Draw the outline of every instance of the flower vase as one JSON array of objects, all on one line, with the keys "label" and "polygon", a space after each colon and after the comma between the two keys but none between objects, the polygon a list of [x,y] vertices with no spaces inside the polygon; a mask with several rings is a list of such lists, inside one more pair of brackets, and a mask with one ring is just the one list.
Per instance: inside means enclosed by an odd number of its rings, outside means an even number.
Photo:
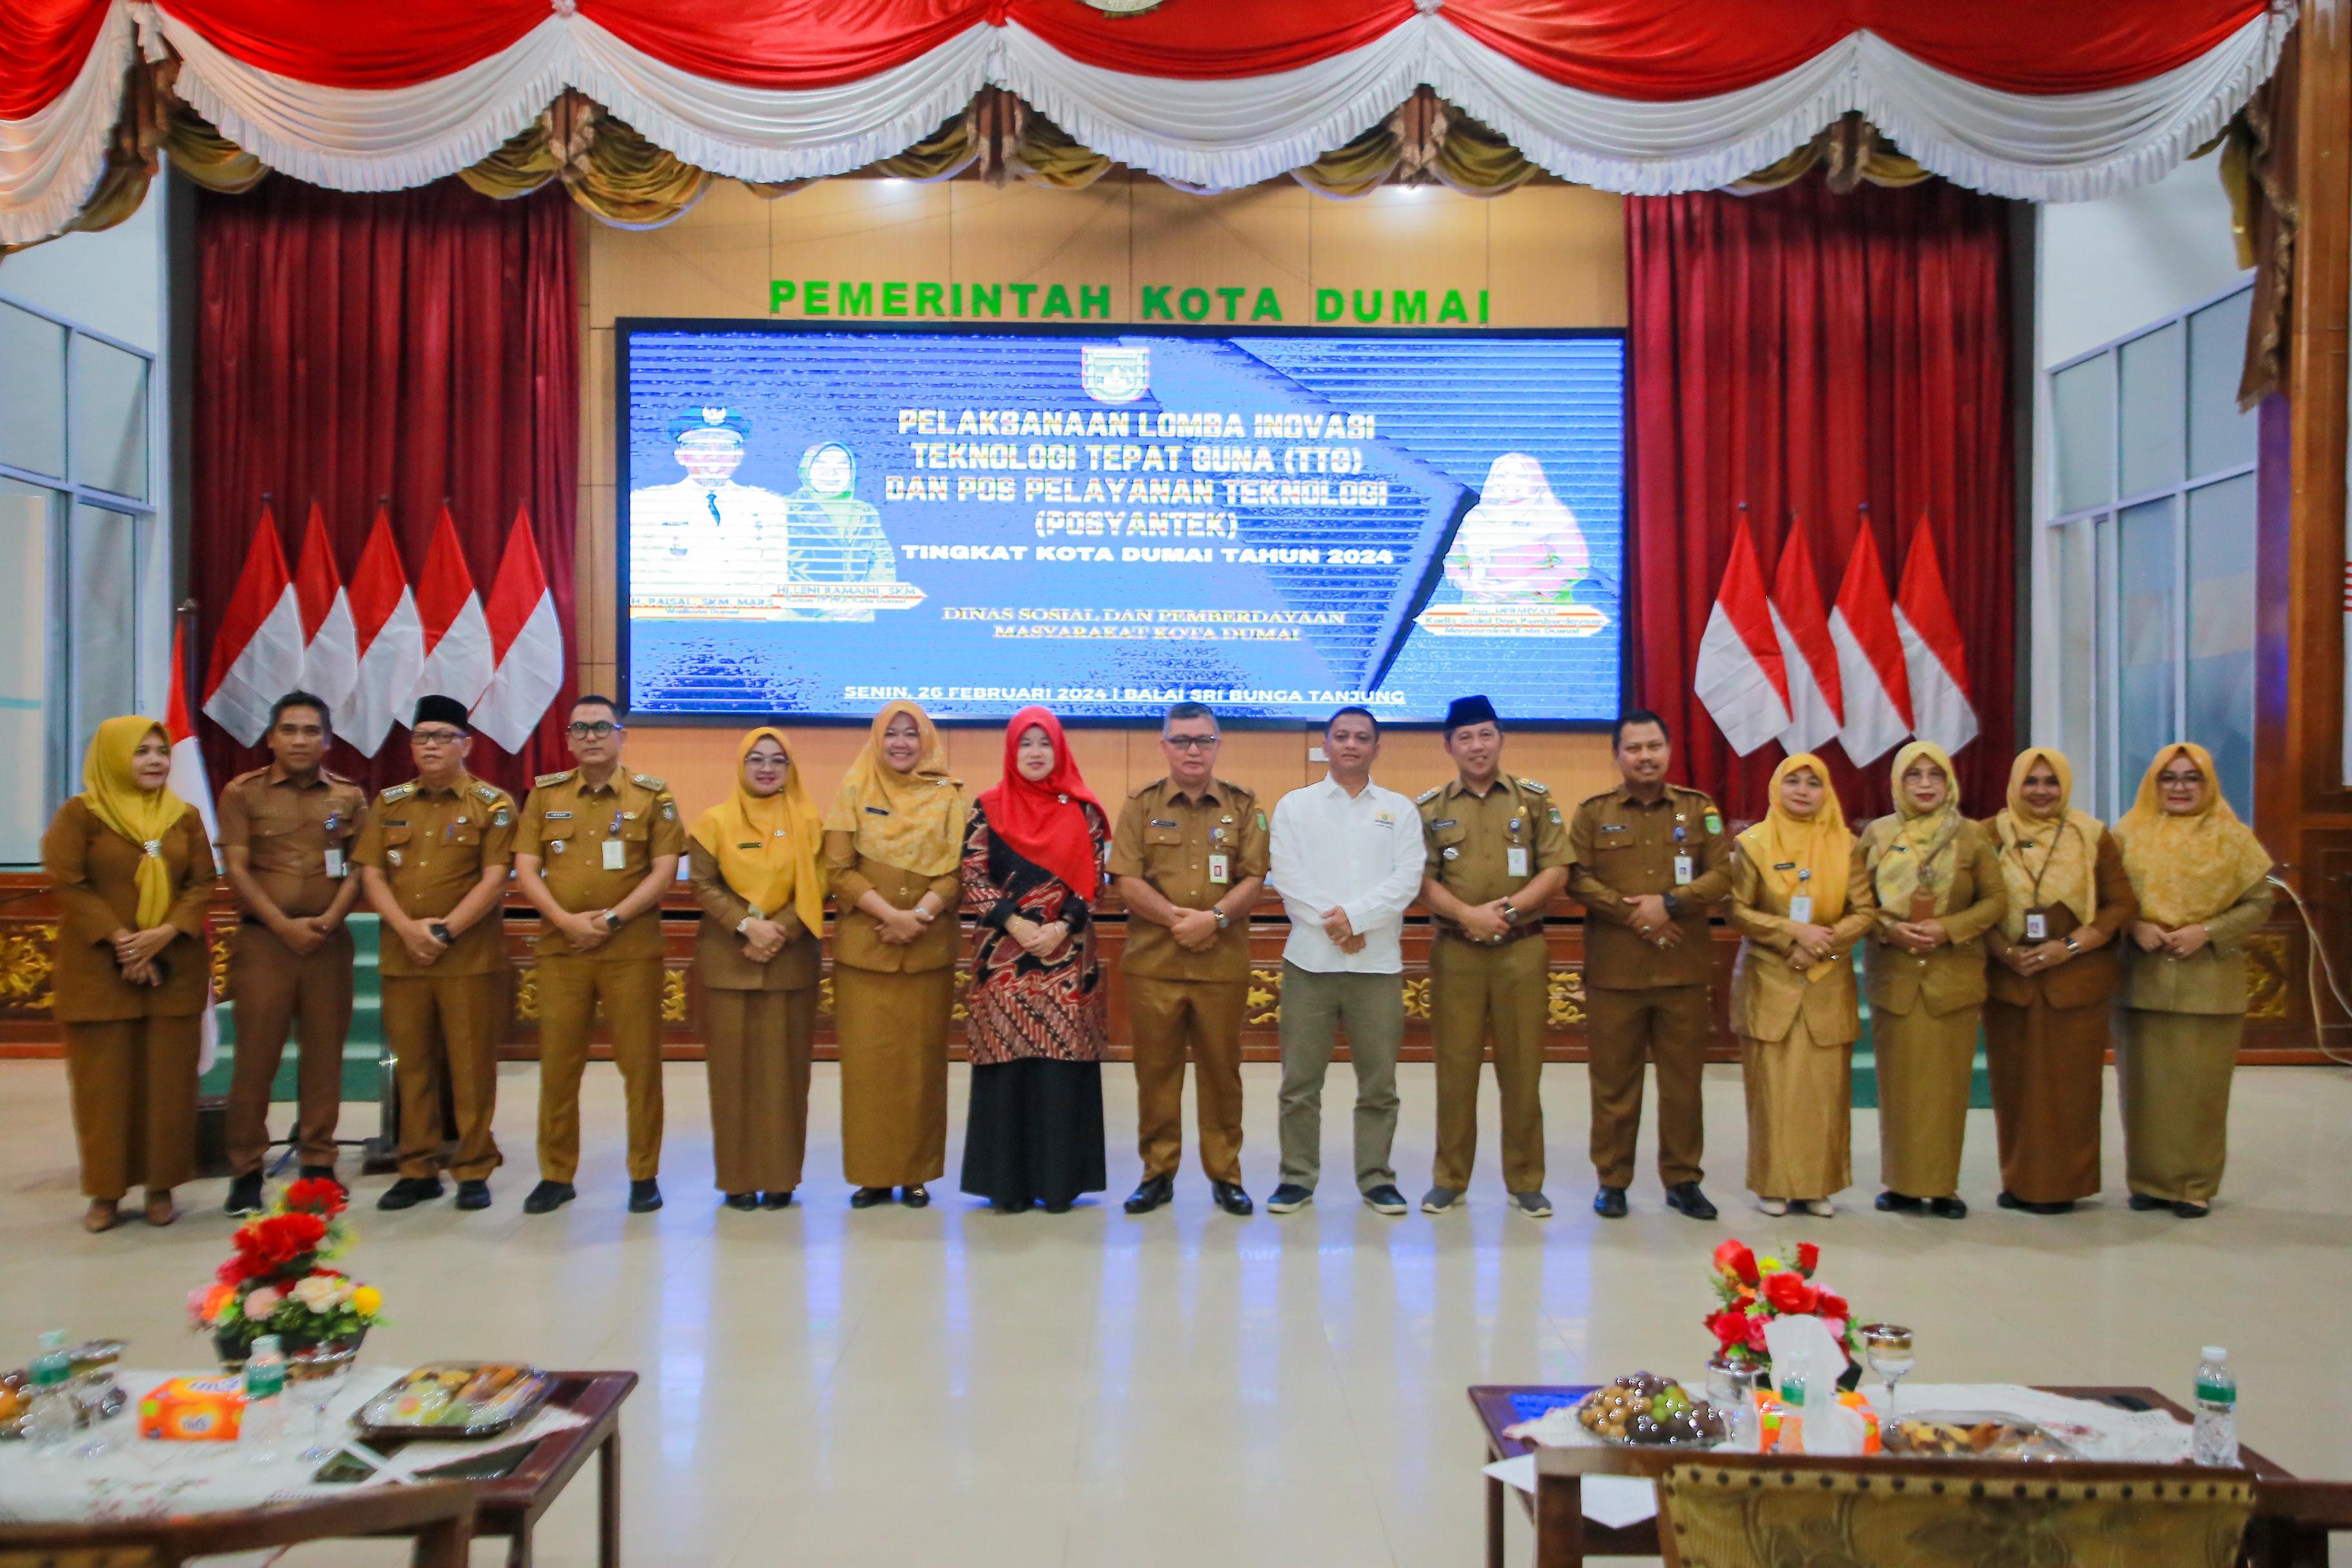
[{"label": "flower vase", "polygon": [[[225,1373],[241,1373],[248,1358],[252,1341],[258,1333],[249,1332],[250,1325],[241,1325],[236,1329],[215,1330],[213,1336],[215,1352]],[[367,1331],[364,1327],[354,1333],[323,1338],[297,1331],[286,1331],[279,1334],[281,1352],[289,1356],[325,1345],[338,1351],[356,1351],[365,1340]]]}]

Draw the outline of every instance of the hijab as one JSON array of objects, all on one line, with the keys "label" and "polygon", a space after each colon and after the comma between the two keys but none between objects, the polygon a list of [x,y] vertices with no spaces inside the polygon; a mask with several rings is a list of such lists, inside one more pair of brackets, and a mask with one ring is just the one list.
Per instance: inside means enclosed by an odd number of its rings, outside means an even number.
[{"label": "hijab", "polygon": [[[938,877],[956,868],[961,861],[968,804],[959,782],[948,774],[945,747],[930,717],[912,701],[893,700],[873,718],[869,741],[845,773],[824,824],[824,830],[851,833],[859,855],[920,876]],[[919,754],[909,773],[898,773],[882,755],[883,737],[891,720],[904,712],[918,725]]]},{"label": "hijab", "polygon": [[[1060,721],[1046,708],[1032,705],[1015,713],[1005,732],[1003,781],[979,797],[992,833],[1022,856],[1054,875],[1082,900],[1091,900],[1097,888],[1099,868],[1093,839],[1081,802],[1101,805],[1084,781],[1071,755]],[[1055,767],[1043,781],[1032,782],[1018,773],[1017,755],[1020,739],[1032,725],[1042,728],[1055,748]]]},{"label": "hijab", "polygon": [[[1950,758],[1942,747],[1925,740],[1914,740],[1897,751],[1891,773],[1898,820],[1875,868],[1873,880],[1880,906],[1899,921],[1907,921],[1914,893],[1925,888],[1940,900],[1948,894],[1956,868],[1958,837],[1961,825],[1957,782]],[[1943,772],[1947,786],[1942,803],[1932,811],[1923,811],[1912,802],[1903,782],[1906,772],[1919,760],[1929,761]]]},{"label": "hijab", "polygon": [[[715,858],[726,885],[750,903],[761,917],[772,919],[790,902],[803,927],[813,934],[821,934],[825,886],[818,857],[820,821],[808,797],[800,767],[793,762],[783,734],[772,727],[749,731],[739,746],[739,763],[731,797],[702,813],[692,830],[691,838]],[[779,790],[765,797],[753,794],[744,780],[743,766],[753,748],[763,741],[772,741],[788,755],[787,772]]]},{"label": "hijab", "polygon": [[142,716],[131,715],[103,720],[89,743],[84,765],[84,804],[101,824],[144,851],[135,871],[136,907],[135,929],[147,931],[163,923],[174,899],[171,875],[162,855],[162,837],[191,807],[168,787],[146,792],[134,780],[131,764],[134,752],[151,733],[168,733],[161,723]]},{"label": "hijab", "polygon": [[[1993,826],[2008,894],[2008,905],[2000,925],[2012,943],[2024,940],[2028,910],[2061,906],[2073,910],[2080,924],[2089,924],[2096,912],[2096,851],[2105,828],[2095,816],[2070,806],[2073,775],[2069,759],[2051,747],[2026,750],[2014,760],[2008,786],[2007,806],[1995,816]],[[2046,816],[2035,814],[2023,798],[2023,783],[2037,762],[2046,762],[2057,776],[2061,798],[2054,812]]]},{"label": "hijab", "polygon": [[1538,458],[1524,452],[1507,452],[1494,458],[1477,502],[1464,517],[1454,549],[1464,560],[1459,587],[1473,599],[1559,596],[1587,574],[1590,560],[1588,546],[1574,513],[1556,495]]},{"label": "hijab", "polygon": [[[1845,911],[1853,839],[1825,764],[1811,752],[1788,756],[1775,770],[1769,789],[1769,805],[1765,818],[1739,834],[1738,841],[1762,879],[1789,898],[1809,891],[1813,900],[1812,923],[1833,926]],[[1808,768],[1822,781],[1823,797],[1810,817],[1798,817],[1783,805],[1782,785],[1789,774]],[[1836,972],[1835,962],[1825,960],[1806,971],[1809,982]]]},{"label": "hijab", "polygon": [[[2212,759],[2205,748],[2190,742],[2176,742],[2159,751],[2143,776],[2134,805],[2114,826],[2127,873],[2139,898],[2143,917],[2168,931],[2210,919],[2237,901],[2268,875],[2273,858],[2222,797]],[[2178,756],[2187,756],[2205,776],[2202,804],[2190,815],[2171,815],[2163,809],[2158,795],[2158,774]]]}]

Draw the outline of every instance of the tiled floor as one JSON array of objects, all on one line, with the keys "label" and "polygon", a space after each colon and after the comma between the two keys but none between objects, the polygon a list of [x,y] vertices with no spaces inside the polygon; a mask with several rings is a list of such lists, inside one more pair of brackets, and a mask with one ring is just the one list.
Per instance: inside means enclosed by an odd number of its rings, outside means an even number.
[{"label": "tiled floor", "polygon": [[[1546,1073],[1557,1219],[1539,1224],[1505,1213],[1489,1147],[1467,1214],[1385,1220],[1357,1205],[1344,1177],[1345,1072],[1335,1073],[1322,1202],[1291,1217],[1226,1218],[1189,1168],[1172,1210],[1130,1221],[1116,1206],[1138,1172],[1130,1145],[1113,1147],[1111,1202],[1063,1215],[998,1216],[949,1196],[928,1211],[848,1212],[838,1173],[837,1078],[817,1070],[806,1207],[742,1215],[714,1207],[701,1069],[671,1068],[665,1212],[635,1219],[623,1213],[618,1081],[608,1067],[591,1073],[582,1201],[551,1217],[526,1218],[536,1075],[506,1070],[499,1131],[510,1160],[488,1214],[362,1212],[355,1270],[386,1289],[393,1321],[369,1342],[371,1361],[517,1355],[548,1365],[636,1367],[646,1380],[626,1414],[626,1561],[632,1564],[1092,1564],[1307,1568],[1473,1563],[1482,1528],[1477,1435],[1461,1391],[1471,1382],[1601,1379],[1641,1365],[1695,1378],[1706,1354],[1706,1255],[1724,1235],[1819,1239],[1825,1275],[1864,1310],[1916,1327],[1923,1379],[2153,1384],[2182,1397],[2200,1344],[2226,1342],[2240,1373],[2245,1439],[2303,1472],[2352,1477],[2352,1074],[2332,1069],[2251,1069],[2239,1076],[2229,1182],[2211,1218],[2196,1225],[2125,1211],[2111,1108],[2105,1204],[2061,1220],[1998,1212],[1990,1114],[1970,1116],[1964,1224],[1868,1213],[1877,1167],[1874,1113],[1856,1115],[1856,1186],[1836,1219],[1768,1221],[1745,1205],[1740,1089],[1735,1069],[1709,1070],[1715,1226],[1661,1212],[1654,1181],[1637,1185],[1632,1219],[1607,1226],[1590,1216],[1582,1069]],[[191,1216],[173,1230],[82,1234],[59,1065],[0,1064],[0,1350],[19,1356],[46,1326],[129,1337],[136,1361],[201,1360],[180,1308],[226,1248],[218,1182],[184,1190]],[[1431,1073],[1402,1071],[1402,1183],[1417,1196],[1430,1166]],[[1275,1068],[1252,1067],[1248,1079],[1249,1185],[1261,1201],[1272,1184]],[[583,1484],[542,1527],[541,1564],[592,1562],[593,1491]],[[1109,1124],[1131,1125],[1132,1080],[1107,1071]],[[345,1549],[297,1562],[376,1561]]]}]

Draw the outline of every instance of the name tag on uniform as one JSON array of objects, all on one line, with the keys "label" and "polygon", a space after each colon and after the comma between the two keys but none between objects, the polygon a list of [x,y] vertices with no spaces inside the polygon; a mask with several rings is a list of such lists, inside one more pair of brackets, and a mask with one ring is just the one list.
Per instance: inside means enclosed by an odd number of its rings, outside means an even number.
[{"label": "name tag on uniform", "polygon": [[1229,881],[1229,857],[1222,853],[1213,853],[1208,858],[1208,879],[1213,884],[1220,886],[1227,885]]},{"label": "name tag on uniform", "polygon": [[625,845],[624,841],[614,838],[606,838],[602,845],[602,869],[616,871],[625,868]]},{"label": "name tag on uniform", "polygon": [[339,847],[330,846],[325,849],[325,874],[330,879],[342,879],[346,873],[342,849]]},{"label": "name tag on uniform", "polygon": [[1802,924],[1813,924],[1813,897],[1809,894],[1798,894],[1791,897],[1790,908],[1790,918],[1792,922]]},{"label": "name tag on uniform", "polygon": [[1689,854],[1684,853],[1675,855],[1674,861],[1674,880],[1677,887],[1689,885],[1694,879],[1694,858]]},{"label": "name tag on uniform", "polygon": [[1507,874],[1513,877],[1525,878],[1531,875],[1529,853],[1527,846],[1512,845],[1507,849]]},{"label": "name tag on uniform", "polygon": [[2038,942],[2048,941],[2048,918],[2046,910],[2033,908],[2026,912],[2024,923],[2024,934],[2027,940]]}]

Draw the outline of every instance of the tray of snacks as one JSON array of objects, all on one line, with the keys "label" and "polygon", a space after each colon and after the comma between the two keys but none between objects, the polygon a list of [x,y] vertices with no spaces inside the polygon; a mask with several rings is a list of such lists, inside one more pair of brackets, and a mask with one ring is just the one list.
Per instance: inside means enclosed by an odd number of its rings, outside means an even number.
[{"label": "tray of snacks", "polygon": [[365,1436],[375,1438],[478,1439],[502,1435],[536,1413],[552,1393],[553,1380],[537,1369],[521,1363],[442,1362],[421,1365],[367,1401],[352,1416],[353,1426]]},{"label": "tray of snacks", "polygon": [[1576,1408],[1580,1426],[1601,1441],[1619,1446],[1714,1447],[1728,1436],[1726,1417],[1705,1400],[1695,1399],[1676,1381],[1642,1371],[1621,1377],[1588,1394]]},{"label": "tray of snacks", "polygon": [[1990,1412],[1920,1412],[1884,1425],[1881,1434],[1883,1451],[1892,1456],[2009,1460],[2063,1460],[2077,1457],[2074,1447],[2043,1426],[2021,1418]]}]

